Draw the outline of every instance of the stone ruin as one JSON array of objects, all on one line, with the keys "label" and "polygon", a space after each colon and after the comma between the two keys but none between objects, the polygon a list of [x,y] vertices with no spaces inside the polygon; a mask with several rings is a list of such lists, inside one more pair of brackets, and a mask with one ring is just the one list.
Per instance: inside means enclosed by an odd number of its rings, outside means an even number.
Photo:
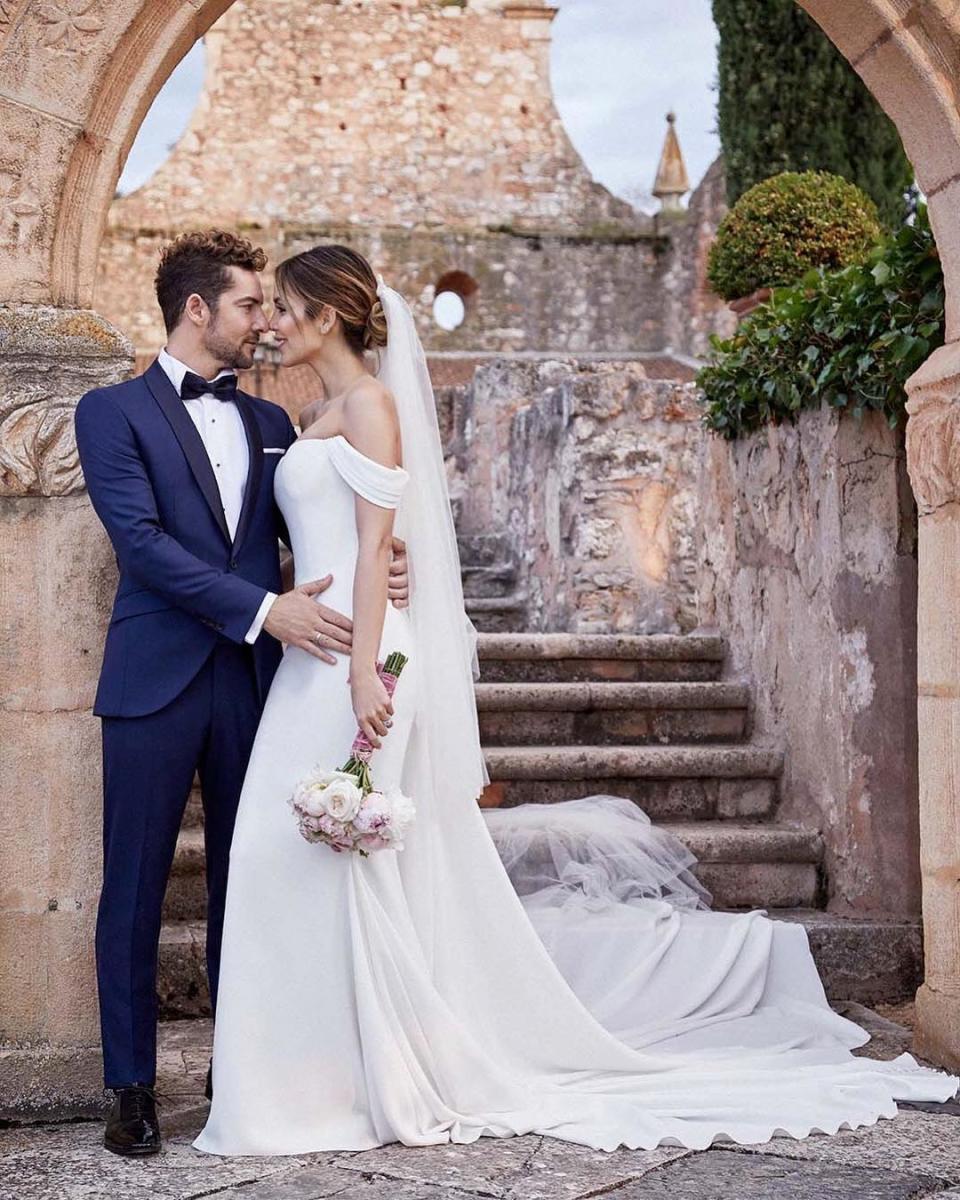
[{"label": "stone ruin", "polygon": [[[685,212],[677,199],[688,187],[672,115],[656,189],[666,200],[663,214],[640,213],[593,181],[562,126],[549,81],[550,28],[556,9],[541,2],[385,0],[239,0],[206,34],[207,72],[202,95],[186,134],[147,185],[113,203],[100,259],[96,305],[134,341],[142,368],[164,342],[151,282],[160,245],[183,229],[218,225],[241,230],[266,248],[273,262],[323,240],[354,244],[413,305],[437,387],[472,614],[482,627],[676,632],[693,624],[690,438],[697,411],[687,384],[708,332],[729,325],[729,315],[704,286],[704,249],[722,209],[722,172],[712,169]],[[248,386],[286,406],[294,420],[319,387],[309,368],[279,371],[266,349]],[[620,462],[599,494],[574,484],[586,458],[604,457],[607,443],[621,441]],[[544,533],[536,493],[538,485],[570,499],[557,536]],[[434,299],[444,290],[460,297],[465,317],[456,329],[442,329],[433,316]],[[542,404],[546,378],[572,399]]]},{"label": "stone ruin", "polygon": [[[385,0],[239,0],[206,36],[207,77],[192,124],[148,184],[113,204],[100,261],[96,302],[144,354],[155,352],[164,337],[150,287],[158,245],[178,230],[219,224],[246,232],[264,245],[273,261],[319,241],[338,239],[354,244],[414,305],[426,346],[439,352],[660,354],[693,350],[668,310],[682,284],[673,278],[676,222],[638,212],[592,180],[563,128],[552,97],[549,76],[550,25],[556,10],[540,2],[520,5],[503,0],[474,0],[464,5]],[[464,300],[466,318],[456,330],[439,329],[431,314],[439,291],[452,291]]]}]

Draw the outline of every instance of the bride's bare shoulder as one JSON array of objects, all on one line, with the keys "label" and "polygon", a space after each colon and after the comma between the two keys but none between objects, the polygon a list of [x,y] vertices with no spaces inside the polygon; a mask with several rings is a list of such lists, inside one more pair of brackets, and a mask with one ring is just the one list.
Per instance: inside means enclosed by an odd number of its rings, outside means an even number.
[{"label": "bride's bare shoulder", "polygon": [[342,412],[342,424],[345,437],[358,450],[386,466],[400,465],[400,448],[399,423],[394,396],[376,377],[368,376],[356,383],[344,397]]},{"label": "bride's bare shoulder", "polygon": [[301,430],[306,429],[316,421],[321,414],[324,406],[324,402],[323,398],[319,398],[310,402],[302,409],[299,415],[298,423]]}]

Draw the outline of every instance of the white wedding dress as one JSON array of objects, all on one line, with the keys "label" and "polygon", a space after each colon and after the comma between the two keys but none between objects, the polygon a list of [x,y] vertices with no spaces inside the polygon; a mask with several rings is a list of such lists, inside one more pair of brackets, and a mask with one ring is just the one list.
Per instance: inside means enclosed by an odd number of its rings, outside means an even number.
[{"label": "white wedding dress", "polygon": [[[411,658],[395,692],[395,724],[371,764],[378,785],[402,787],[418,807],[404,850],[360,856],[303,840],[287,800],[310,767],[342,765],[355,732],[345,658],[330,666],[288,647],[269,695],[244,786],[232,850],[214,1048],[214,1101],[196,1147],[217,1154],[285,1154],[370,1148],[393,1141],[420,1146],[536,1132],[606,1150],[668,1143],[701,1149],[722,1138],[747,1143],[867,1124],[896,1113],[895,1099],[947,1100],[958,1081],[921,1067],[906,1055],[886,1064],[850,1055],[868,1035],[829,1009],[801,928],[750,914],[707,913],[682,846],[653,828],[630,802],[608,797],[482,814],[473,799],[430,786],[442,766],[453,781],[468,765],[429,734],[443,713],[425,689],[442,631],[416,635],[410,612],[387,607],[381,651],[401,650]],[[297,441],[277,468],[276,493],[291,534],[298,581],[334,574],[324,602],[350,614],[356,550],[355,493],[383,507],[402,506],[416,467],[404,441],[406,470],[384,468],[338,437]]]}]

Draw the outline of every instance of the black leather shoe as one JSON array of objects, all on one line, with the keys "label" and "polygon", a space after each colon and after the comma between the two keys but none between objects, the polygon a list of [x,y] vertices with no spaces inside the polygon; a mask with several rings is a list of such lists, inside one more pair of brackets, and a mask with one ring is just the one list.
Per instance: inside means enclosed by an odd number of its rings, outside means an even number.
[{"label": "black leather shoe", "polygon": [[212,1101],[213,1095],[212,1064],[212,1059],[211,1059],[207,1070],[204,1093],[208,1101]]},{"label": "black leather shoe", "polygon": [[137,1085],[115,1089],[115,1101],[108,1116],[104,1139],[104,1148],[118,1155],[131,1156],[155,1154],[161,1150],[161,1138],[157,1112],[157,1102],[152,1088]]}]

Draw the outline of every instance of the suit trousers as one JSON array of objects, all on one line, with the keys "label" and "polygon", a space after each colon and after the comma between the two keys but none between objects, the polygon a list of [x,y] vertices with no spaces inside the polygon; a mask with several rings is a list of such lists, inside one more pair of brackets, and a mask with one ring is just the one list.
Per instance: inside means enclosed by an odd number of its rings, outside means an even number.
[{"label": "suit trousers", "polygon": [[195,774],[199,773],[203,802],[207,894],[208,898],[206,953],[211,1000],[215,1011],[230,847],[243,780],[262,709],[254,669],[252,647],[220,640],[197,675],[176,699],[157,712],[140,717],[106,717],[102,719],[104,783],[104,865],[96,935],[96,952],[105,1085],[109,1088],[156,1082],[157,964],[164,898],[183,816]]}]

